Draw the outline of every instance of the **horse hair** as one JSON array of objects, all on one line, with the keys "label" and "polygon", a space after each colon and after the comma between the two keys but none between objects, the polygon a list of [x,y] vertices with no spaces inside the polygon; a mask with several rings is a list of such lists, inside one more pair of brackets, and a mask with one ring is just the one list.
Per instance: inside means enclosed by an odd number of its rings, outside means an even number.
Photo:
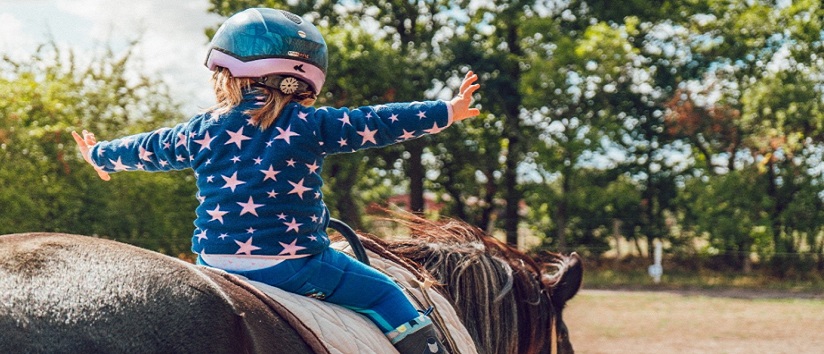
[{"label": "horse hair", "polygon": [[[552,318],[556,313],[551,298],[551,290],[566,269],[565,256],[552,254],[552,266],[558,270],[553,276],[543,274],[541,267],[527,255],[485,234],[477,228],[455,220],[431,221],[409,214],[393,213],[394,218],[388,219],[408,228],[412,237],[394,241],[385,241],[370,235],[361,238],[365,247],[378,254],[397,262],[417,275],[420,281],[429,276],[441,285],[441,289],[452,301],[458,314],[475,342],[479,353],[536,353],[547,352],[550,345]],[[500,324],[516,323],[518,328],[504,328]],[[416,264],[424,267],[423,272]]]}]

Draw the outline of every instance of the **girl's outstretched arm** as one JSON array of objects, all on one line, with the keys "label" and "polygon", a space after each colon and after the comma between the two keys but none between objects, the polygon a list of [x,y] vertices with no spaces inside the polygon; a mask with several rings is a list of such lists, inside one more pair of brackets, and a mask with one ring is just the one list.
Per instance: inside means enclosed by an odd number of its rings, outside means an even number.
[{"label": "girl's outstretched arm", "polygon": [[470,108],[473,94],[479,89],[480,85],[475,83],[478,78],[471,70],[467,72],[461,84],[459,93],[450,102],[453,112],[453,121],[459,121],[479,115],[480,113],[479,109],[475,108]]},{"label": "girl's outstretched arm", "polygon": [[110,177],[108,173],[102,170],[93,163],[90,158],[90,148],[97,143],[95,138],[93,134],[85,130],[82,130],[83,136],[82,138],[77,132],[73,131],[72,135],[77,144],[84,159],[95,168],[100,178],[105,181],[109,181]]}]

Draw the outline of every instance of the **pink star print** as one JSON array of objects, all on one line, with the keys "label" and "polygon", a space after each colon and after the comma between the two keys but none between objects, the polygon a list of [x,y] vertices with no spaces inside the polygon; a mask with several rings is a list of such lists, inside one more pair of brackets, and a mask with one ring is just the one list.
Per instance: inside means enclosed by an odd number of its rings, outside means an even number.
[{"label": "pink star print", "polygon": [[304,186],[303,184],[305,179],[301,179],[300,181],[296,183],[291,181],[287,181],[294,187],[288,194],[298,194],[301,200],[302,198],[303,200],[303,193],[312,189]]},{"label": "pink star print", "polygon": [[347,113],[345,112],[344,111],[343,117],[339,119],[338,120],[342,122],[342,126],[344,126],[348,124],[351,125],[350,119]]},{"label": "pink star print", "polygon": [[239,128],[236,132],[228,131],[227,129],[227,134],[230,134],[230,139],[223,145],[228,145],[234,143],[236,144],[238,148],[241,148],[242,142],[242,141],[247,140],[251,140],[251,137],[250,137],[243,135],[243,131],[244,127]]},{"label": "pink star print", "polygon": [[113,169],[116,171],[123,171],[128,169],[129,167],[121,162],[121,157],[117,157],[119,158],[115,161],[110,159],[109,160],[113,165],[114,163]]},{"label": "pink star print", "polygon": [[403,135],[400,136],[400,139],[403,140],[408,140],[414,138],[415,138],[414,131],[410,132],[407,132],[404,128],[403,130]]},{"label": "pink star print", "polygon": [[200,230],[202,231],[198,234],[196,236],[199,242],[204,239],[208,239],[207,234],[207,230]]},{"label": "pink star print", "polygon": [[245,184],[246,182],[238,180],[237,177],[237,172],[234,172],[234,173],[231,177],[221,176],[224,180],[227,183],[220,189],[226,188],[230,188],[232,192],[234,192],[237,186],[241,184]]},{"label": "pink star print", "polygon": [[398,121],[398,115],[396,114],[392,114],[389,118],[390,121],[393,122],[393,123]]},{"label": "pink star print", "polygon": [[424,132],[428,133],[429,134],[436,134],[444,130],[446,128],[442,127],[438,127],[437,123],[435,123],[431,129],[424,130]]},{"label": "pink star print", "polygon": [[292,256],[296,255],[297,251],[299,251],[305,249],[305,247],[296,245],[297,239],[294,239],[290,244],[286,244],[282,242],[278,242],[284,249],[278,254],[281,255],[288,254]]},{"label": "pink star print", "polygon": [[375,134],[378,130],[370,130],[369,127],[365,127],[363,131],[358,131],[357,133],[364,138],[361,144],[362,146],[369,142],[374,143],[372,144],[377,144],[376,140],[375,139]]},{"label": "pink star print", "polygon": [[139,146],[139,157],[141,160],[150,161],[151,161],[151,158],[150,158],[153,154],[152,152],[148,151],[141,146],[140,148]]},{"label": "pink star print", "polygon": [[202,149],[207,149],[211,150],[210,145],[212,141],[214,138],[210,137],[210,133],[207,131],[203,139],[198,140],[194,140],[194,142],[200,145],[201,145],[200,151],[204,150]]},{"label": "pink star print", "polygon": [[263,204],[258,204],[254,203],[253,199],[250,195],[248,202],[244,203],[238,202],[236,203],[244,208],[240,211],[240,215],[243,215],[248,213],[253,215],[257,217],[258,215],[256,211],[256,209],[261,207],[265,205]]},{"label": "pink star print", "polygon": [[310,165],[311,164],[305,164],[311,173],[316,173],[317,169],[318,171],[319,166],[317,164],[317,160]]},{"label": "pink star print", "polygon": [[278,139],[285,140],[287,144],[291,144],[289,139],[293,136],[299,136],[299,134],[291,131],[291,126],[288,126],[286,130],[284,130],[280,127],[276,127],[276,128],[280,133],[279,135],[275,137],[276,141]]},{"label": "pink star print", "polygon": [[268,179],[272,179],[273,181],[277,181],[276,176],[276,175],[280,173],[280,171],[277,171],[273,170],[273,166],[271,165],[270,165],[268,170],[261,170],[259,171],[265,174],[263,181],[265,181]]},{"label": "pink star print", "polygon": [[260,247],[255,246],[251,243],[253,242],[253,237],[251,237],[245,242],[241,242],[237,240],[234,241],[238,244],[239,248],[240,246],[239,250],[234,254],[239,254],[243,253],[247,255],[251,255],[251,252],[260,249]]},{"label": "pink star print", "polygon": [[179,133],[177,137],[178,139],[177,144],[176,142],[175,147],[181,146],[185,146],[187,138],[187,137],[185,134],[181,133]]},{"label": "pink star print", "polygon": [[294,219],[293,217],[291,222],[284,222],[283,224],[287,226],[288,226],[286,232],[292,231],[299,232],[299,226],[300,226],[304,225],[301,223],[297,223],[295,217]]},{"label": "pink star print", "polygon": [[126,138],[121,139],[120,145],[118,146],[127,146],[133,142],[134,140],[134,139],[130,137],[126,137]]},{"label": "pink star print", "polygon": [[219,208],[219,204],[217,204],[215,209],[211,210],[207,210],[207,212],[212,218],[210,221],[218,220],[222,225],[224,223],[223,218],[224,215],[228,213],[227,211],[221,211]]}]

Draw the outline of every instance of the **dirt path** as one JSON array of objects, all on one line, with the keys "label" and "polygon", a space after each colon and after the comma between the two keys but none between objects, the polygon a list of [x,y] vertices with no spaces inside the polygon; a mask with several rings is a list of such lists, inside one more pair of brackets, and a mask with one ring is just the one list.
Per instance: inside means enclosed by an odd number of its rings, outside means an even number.
[{"label": "dirt path", "polygon": [[767,293],[734,292],[726,294],[715,292],[664,292],[584,290],[569,302],[564,314],[576,352],[585,354],[598,353],[824,353],[824,300],[816,296],[793,297],[789,298]]}]

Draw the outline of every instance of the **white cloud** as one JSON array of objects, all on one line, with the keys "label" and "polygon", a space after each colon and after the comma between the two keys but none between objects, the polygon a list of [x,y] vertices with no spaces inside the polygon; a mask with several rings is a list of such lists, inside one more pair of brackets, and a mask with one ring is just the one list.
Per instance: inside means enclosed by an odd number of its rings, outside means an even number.
[{"label": "white cloud", "polygon": [[[48,41],[50,36],[62,47],[70,47],[81,53],[109,46],[116,51],[123,50],[132,40],[139,40],[134,52],[135,63],[148,75],[159,77],[170,85],[177,101],[183,103],[186,114],[194,114],[200,109],[210,106],[213,101],[209,83],[210,72],[203,65],[208,43],[204,32],[205,28],[218,25],[223,19],[219,16],[207,13],[208,0],[140,0],[40,0],[1,6],[0,12],[0,51],[9,48],[22,48],[30,53],[36,45]],[[34,43],[26,48],[25,43]]]},{"label": "white cloud", "polygon": [[98,41],[116,46],[125,45],[129,40],[140,39],[135,53],[146,71],[158,74],[173,87],[173,91],[183,103],[187,113],[210,106],[212,98],[208,80],[210,73],[203,65],[208,42],[204,32],[205,28],[219,24],[222,20],[219,16],[207,13],[208,4],[207,0],[182,0],[178,1],[148,0],[139,1],[127,0],[57,0],[57,7],[65,11],[87,19],[92,23],[88,35]]},{"label": "white cloud", "polygon": [[23,31],[23,23],[19,20],[9,13],[0,13],[0,53],[7,54],[14,58],[20,57],[32,51],[34,47],[34,42],[33,38]]}]

